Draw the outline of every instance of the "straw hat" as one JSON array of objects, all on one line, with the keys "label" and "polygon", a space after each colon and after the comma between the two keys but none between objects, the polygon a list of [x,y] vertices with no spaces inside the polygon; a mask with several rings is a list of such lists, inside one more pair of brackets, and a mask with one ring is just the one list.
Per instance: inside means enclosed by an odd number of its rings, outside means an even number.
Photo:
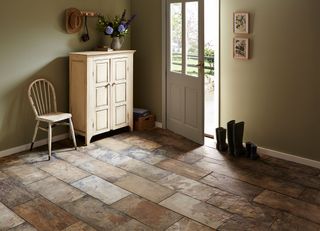
[{"label": "straw hat", "polygon": [[66,10],[66,29],[67,33],[75,33],[80,31],[82,24],[82,16],[80,10],[79,10],[75,8],[69,8],[67,9]]}]

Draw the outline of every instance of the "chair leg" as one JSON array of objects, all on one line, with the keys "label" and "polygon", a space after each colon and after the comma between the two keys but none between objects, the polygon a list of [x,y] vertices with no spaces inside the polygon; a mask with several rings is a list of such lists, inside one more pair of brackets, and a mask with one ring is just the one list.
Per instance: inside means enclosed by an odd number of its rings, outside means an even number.
[{"label": "chair leg", "polygon": [[30,150],[31,152],[33,148],[33,147],[37,134],[40,121],[37,121],[35,127],[34,133],[31,145]]},{"label": "chair leg", "polygon": [[73,119],[69,118],[69,123],[70,131],[73,141],[75,150],[77,150],[77,145],[75,135],[74,129],[73,125],[72,120]]},{"label": "chair leg", "polygon": [[49,160],[51,159],[51,155],[52,141],[52,125],[53,124],[49,123],[48,130],[48,150]]}]

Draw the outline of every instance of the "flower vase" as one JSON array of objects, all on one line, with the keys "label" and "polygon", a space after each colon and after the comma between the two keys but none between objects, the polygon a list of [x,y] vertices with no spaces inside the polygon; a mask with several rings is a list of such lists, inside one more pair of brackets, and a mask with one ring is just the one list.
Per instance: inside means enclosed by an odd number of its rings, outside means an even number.
[{"label": "flower vase", "polygon": [[122,43],[120,40],[120,37],[113,37],[112,40],[111,44],[111,48],[114,50],[118,50],[121,49]]}]

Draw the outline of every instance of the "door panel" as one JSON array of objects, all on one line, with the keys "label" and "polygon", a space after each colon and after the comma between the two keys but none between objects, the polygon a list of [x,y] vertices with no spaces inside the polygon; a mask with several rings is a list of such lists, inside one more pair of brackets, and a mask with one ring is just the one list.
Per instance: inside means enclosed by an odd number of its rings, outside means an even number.
[{"label": "door panel", "polygon": [[204,140],[204,73],[203,66],[204,56],[203,7],[204,5],[203,0],[167,0],[167,8],[168,12],[167,25],[167,61],[167,128],[200,144],[203,144]]},{"label": "door panel", "polygon": [[109,110],[107,109],[99,111],[96,112],[96,129],[97,131],[104,130],[108,129],[108,118]]},{"label": "door panel", "polygon": [[96,90],[96,107],[107,106],[108,106],[108,87],[102,86],[104,87],[97,87]]},{"label": "door panel", "polygon": [[128,99],[127,76],[129,71],[128,66],[128,58],[117,58],[112,60],[111,66],[113,71],[112,88],[112,109],[113,113],[112,129],[116,129],[124,126],[129,125],[128,114],[128,109],[127,111],[128,103]]}]

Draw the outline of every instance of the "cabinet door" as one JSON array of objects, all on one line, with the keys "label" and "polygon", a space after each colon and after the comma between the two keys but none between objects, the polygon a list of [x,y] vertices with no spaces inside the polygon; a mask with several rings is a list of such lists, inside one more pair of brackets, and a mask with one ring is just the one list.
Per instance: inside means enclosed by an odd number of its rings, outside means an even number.
[{"label": "cabinet door", "polygon": [[104,59],[100,60],[94,60],[94,68],[93,72],[94,78],[94,93],[95,97],[94,98],[95,112],[94,121],[95,119],[94,126],[95,134],[105,132],[110,130],[110,109],[111,109],[110,105],[111,101],[110,99],[111,93],[110,94],[111,89],[110,78],[110,63],[109,59]]},{"label": "cabinet door", "polygon": [[112,115],[113,113],[112,120],[112,129],[116,129],[122,127],[129,126],[128,115],[128,83],[129,65],[128,61],[129,61],[127,57],[123,58],[115,58],[111,60],[112,66]]}]

